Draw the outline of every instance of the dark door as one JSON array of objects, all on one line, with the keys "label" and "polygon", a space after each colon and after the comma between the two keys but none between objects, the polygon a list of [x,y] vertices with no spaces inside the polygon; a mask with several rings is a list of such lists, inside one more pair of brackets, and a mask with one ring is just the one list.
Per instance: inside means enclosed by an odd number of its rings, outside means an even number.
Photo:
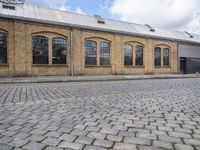
[{"label": "dark door", "polygon": [[180,71],[182,74],[186,74],[186,58],[181,57],[180,60]]}]

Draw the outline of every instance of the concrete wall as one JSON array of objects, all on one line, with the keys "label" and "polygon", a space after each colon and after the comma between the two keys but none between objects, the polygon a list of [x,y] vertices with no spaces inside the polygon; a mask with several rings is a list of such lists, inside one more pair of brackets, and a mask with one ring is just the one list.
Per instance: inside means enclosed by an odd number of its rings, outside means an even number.
[{"label": "concrete wall", "polygon": [[180,72],[180,57],[188,58],[186,62],[187,64],[186,69],[188,74],[189,73],[193,73],[198,71],[199,69],[198,70],[198,65],[200,65],[198,61],[191,61],[196,59],[194,58],[200,59],[200,45],[196,45],[182,44],[178,44],[178,72]]},{"label": "concrete wall", "polygon": [[195,45],[195,46],[183,44],[179,44],[178,47],[179,53],[178,51],[178,56],[181,57],[187,57],[196,58],[200,58],[200,44],[199,46]]},{"label": "concrete wall", "polygon": [[[177,43],[173,41],[169,41],[133,36],[123,35],[111,33],[101,32],[88,30],[76,29],[71,29],[63,27],[42,24],[29,22],[12,20],[0,19],[0,32],[8,32],[8,64],[4,65],[0,65],[0,76],[23,76],[46,75],[70,75],[71,70],[74,68],[74,75],[91,74],[133,74],[156,73],[177,73]],[[43,35],[49,38],[49,65],[32,65],[32,35]],[[124,66],[124,44],[127,43],[133,44],[137,43],[143,45],[144,49],[144,66],[138,67],[134,66],[128,67]],[[52,48],[51,39],[56,36],[57,37],[63,37],[67,39],[67,65],[52,65]],[[86,39],[90,39],[96,41],[98,45],[97,52],[97,66],[85,66],[85,56],[84,43]],[[170,67],[154,67],[154,49],[156,46],[163,47],[168,47],[170,50]],[[99,43],[102,41],[108,41],[110,44],[110,58],[111,62],[110,66],[99,66]],[[73,57],[74,63],[75,64],[71,65],[70,56],[71,40],[70,36],[70,32],[73,32],[74,55]]]}]

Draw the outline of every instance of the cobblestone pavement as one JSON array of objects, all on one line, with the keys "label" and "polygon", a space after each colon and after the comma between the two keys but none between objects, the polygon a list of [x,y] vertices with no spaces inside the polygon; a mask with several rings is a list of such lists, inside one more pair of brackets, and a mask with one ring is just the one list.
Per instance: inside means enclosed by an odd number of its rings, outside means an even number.
[{"label": "cobblestone pavement", "polygon": [[152,80],[96,82],[68,83],[25,84],[9,85],[0,85],[0,150],[52,150],[73,149],[96,150],[112,149],[145,150],[160,150],[164,149],[185,150],[200,150],[200,79],[172,79],[168,80]]}]

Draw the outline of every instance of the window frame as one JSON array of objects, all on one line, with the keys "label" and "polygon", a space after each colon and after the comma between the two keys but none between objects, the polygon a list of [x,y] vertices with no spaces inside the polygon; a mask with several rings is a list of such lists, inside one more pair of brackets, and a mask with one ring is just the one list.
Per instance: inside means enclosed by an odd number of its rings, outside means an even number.
[{"label": "window frame", "polygon": [[[67,38],[56,36],[57,37],[52,37],[51,41],[52,43],[52,65],[66,65],[67,63],[67,42]],[[54,40],[56,40],[56,39],[65,41],[65,43],[59,43],[60,44],[63,44],[63,45],[66,44],[65,45],[64,49],[65,47],[65,52],[66,54],[64,55],[61,55],[60,58],[61,58],[63,57],[61,56],[66,56],[62,58],[64,58],[66,58],[62,60],[62,59],[60,60],[65,62],[58,63],[54,63],[54,55],[53,57],[54,53]],[[56,55],[55,58],[58,58]]]},{"label": "window frame", "polygon": [[[32,38],[32,64],[35,65],[49,65],[49,37],[42,35],[33,35]],[[43,38],[43,41],[45,38],[46,42],[45,44],[42,45],[44,46],[46,44],[46,48],[48,49],[42,51],[45,52],[43,53],[47,52],[46,56],[44,53],[43,57],[41,54],[41,57],[47,58],[43,60],[45,62],[41,63],[35,61],[37,60],[33,60],[36,58],[33,58],[38,56],[36,55],[34,55],[34,43],[33,42],[34,38],[38,38],[36,37],[41,38]]]},{"label": "window frame", "polygon": [[[96,41],[92,40],[88,39],[90,40],[85,40],[84,44],[85,54],[85,66],[97,66],[97,58],[98,54],[97,56],[98,49],[97,45],[98,46]],[[91,60],[88,61],[92,61],[96,60],[94,64],[90,63],[87,63],[87,58],[90,59],[88,58],[92,58],[91,56],[89,57],[90,56],[87,57],[87,55],[94,55],[94,54],[89,54],[92,53],[87,51],[92,49],[86,49],[89,47],[86,47],[86,43],[88,42],[89,42],[93,43],[90,45],[95,44],[95,49],[94,53],[95,51],[95,57],[93,58],[95,60]]]},{"label": "window frame", "polygon": [[[99,44],[99,54],[100,52],[99,58],[100,62],[99,60],[99,65],[102,66],[110,66],[110,55],[111,57],[110,52],[110,43],[106,41],[100,41]],[[108,47],[108,51],[106,54],[106,50]],[[107,47],[103,47],[106,45],[107,45]],[[108,54],[108,56],[104,56],[107,54]],[[106,60],[107,59],[109,60]]]},{"label": "window frame", "polygon": [[[124,66],[133,66],[133,52],[134,48],[133,50],[133,45],[129,44],[124,44]],[[130,57],[129,60],[129,61],[126,60],[126,57]],[[131,46],[129,48],[126,46]],[[129,62],[130,60],[130,63],[127,63],[125,62]],[[125,54],[129,54],[129,56],[127,55]],[[127,52],[128,51],[130,52]]]},{"label": "window frame", "polygon": [[2,63],[0,61],[0,65],[8,65],[8,60],[9,62],[8,57],[8,33],[4,31],[0,30],[0,34],[4,35],[5,37],[4,41],[5,39],[5,45],[3,46],[5,51],[1,53],[5,53],[4,57],[2,57],[2,60],[4,59],[4,63],[3,60]]},{"label": "window frame", "polygon": [[[164,47],[163,50],[163,66],[165,67],[169,67],[170,65],[170,49],[166,47]],[[167,64],[165,64],[165,50],[168,50],[168,58],[167,56],[168,60],[167,58]]]},{"label": "window frame", "polygon": [[[136,45],[135,48],[135,66],[144,66],[144,46],[140,45]],[[142,58],[141,56],[142,59],[141,64],[137,64],[137,55],[138,49],[137,48],[139,47],[143,49],[139,49],[142,51]]]},{"label": "window frame", "polygon": [[[154,48],[154,66],[157,67],[161,67],[162,65],[162,48],[157,46],[157,47]],[[159,65],[156,64],[156,61],[157,57],[156,59],[157,55],[156,57],[157,53],[156,55],[156,50],[159,50],[160,51],[159,58]]]}]

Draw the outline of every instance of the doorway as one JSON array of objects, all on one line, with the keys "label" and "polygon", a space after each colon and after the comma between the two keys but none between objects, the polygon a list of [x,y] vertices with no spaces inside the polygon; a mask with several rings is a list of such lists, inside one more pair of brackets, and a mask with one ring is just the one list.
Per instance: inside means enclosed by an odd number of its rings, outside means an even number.
[{"label": "doorway", "polygon": [[185,57],[181,57],[180,60],[180,73],[182,74],[186,74],[187,73],[186,70],[186,58]]}]

